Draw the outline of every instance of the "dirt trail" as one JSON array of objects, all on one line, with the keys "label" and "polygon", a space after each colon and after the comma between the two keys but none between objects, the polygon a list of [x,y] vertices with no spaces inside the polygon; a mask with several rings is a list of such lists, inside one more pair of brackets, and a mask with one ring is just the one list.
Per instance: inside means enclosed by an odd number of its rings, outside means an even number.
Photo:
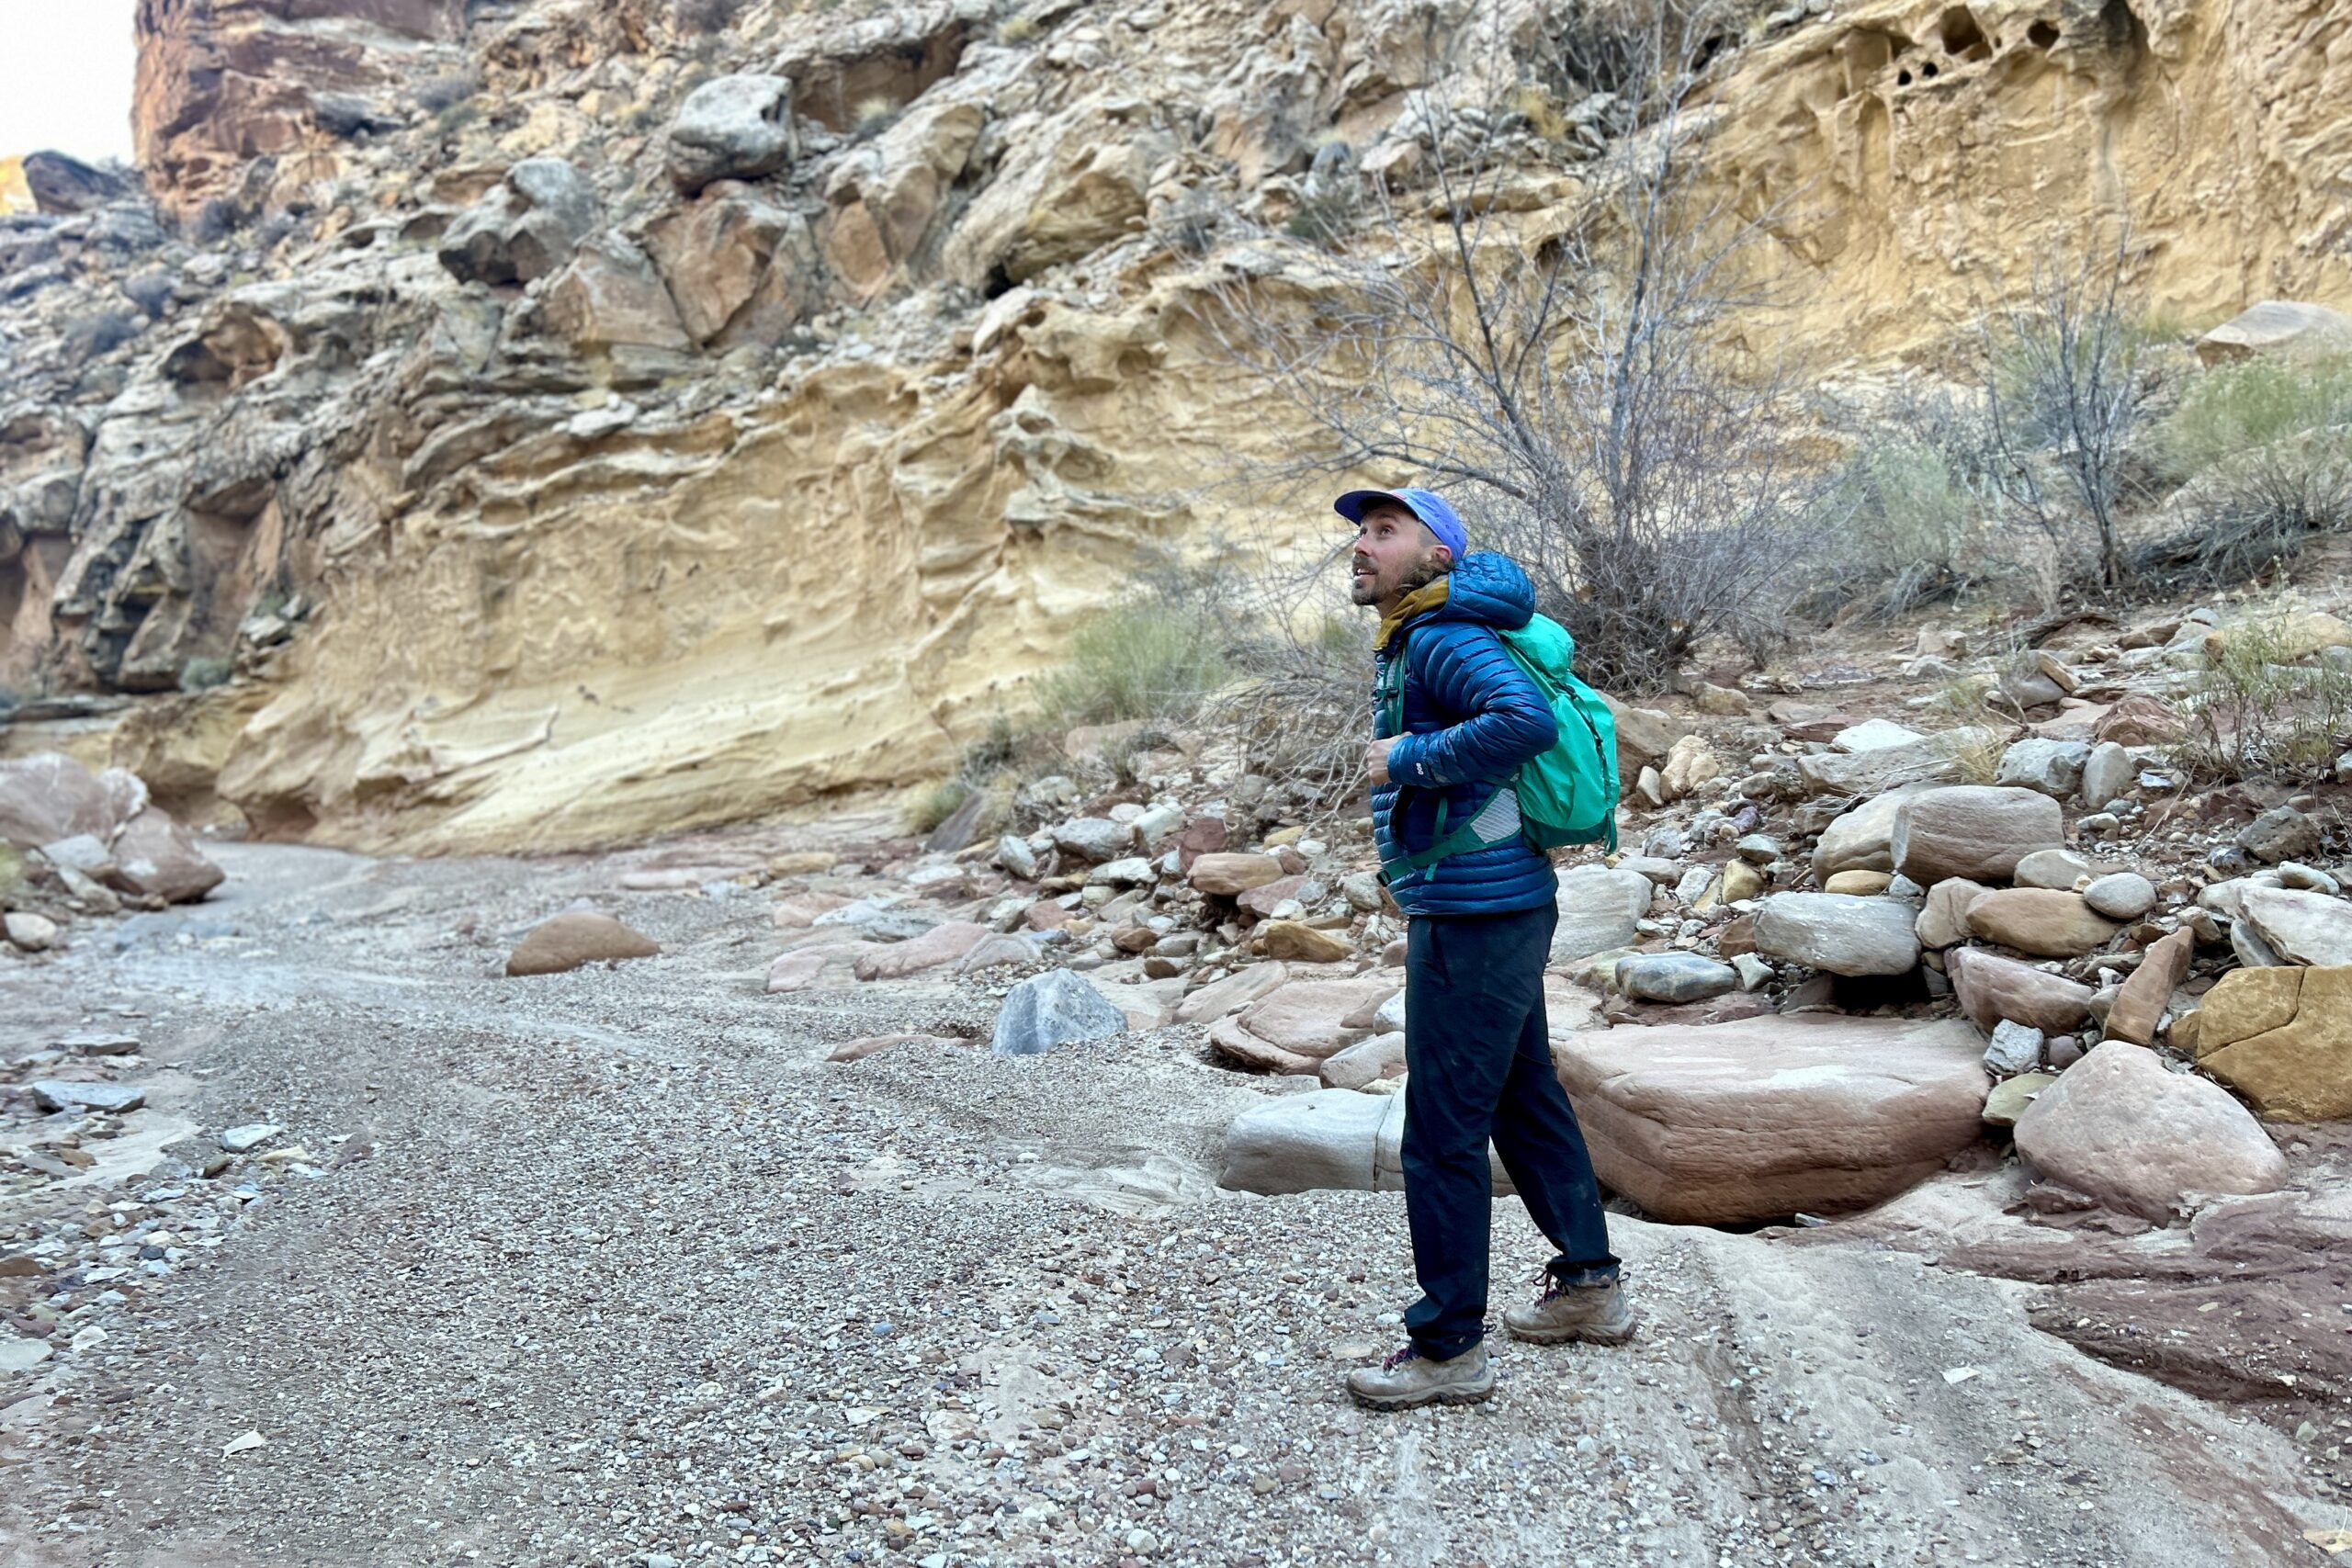
[{"label": "dirt trail", "polygon": [[[1480,1409],[1371,1416],[1340,1397],[1343,1368],[1389,1344],[1410,1289],[1400,1200],[1351,1192],[1263,1200],[1213,1188],[1223,1125],[1272,1086],[1208,1066],[1186,1030],[1012,1061],[937,1045],[831,1066],[823,1050],[853,1035],[987,1022],[984,995],[934,983],[765,997],[759,976],[775,945],[762,897],[612,894],[615,863],[376,863],[317,851],[229,846],[224,897],[96,932],[0,993],[12,1036],[113,1018],[141,1032],[153,1109],[206,1130],[272,1121],[319,1157],[317,1177],[273,1179],[200,1258],[85,1314],[104,1334],[7,1382],[0,1456],[11,1468],[0,1561],[28,1564],[979,1563],[1856,1564],[2264,1564],[2326,1560],[2301,1532],[2351,1522],[2308,1495],[2285,1437],[2083,1355],[2028,1323],[2035,1288],[1956,1273],[1866,1233],[1783,1240],[1616,1222],[1645,1333],[1629,1350],[1505,1348],[1498,1397]],[[520,982],[494,973],[511,935],[578,896],[594,897],[664,943],[661,959]],[[1516,1203],[1498,1215],[1498,1281],[1532,1269],[1543,1253]],[[1951,1179],[1952,1202],[1996,1212],[1998,1178]]]}]

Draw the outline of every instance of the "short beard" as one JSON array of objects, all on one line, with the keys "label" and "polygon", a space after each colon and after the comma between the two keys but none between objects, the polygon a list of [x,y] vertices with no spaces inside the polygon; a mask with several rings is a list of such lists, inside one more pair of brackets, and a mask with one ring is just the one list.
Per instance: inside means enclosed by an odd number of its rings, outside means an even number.
[{"label": "short beard", "polygon": [[[1404,569],[1393,593],[1399,598],[1448,575],[1453,563],[1432,550]],[[1391,592],[1381,587],[1376,581],[1369,587],[1356,587],[1351,577],[1351,602],[1361,607],[1374,607]]]}]

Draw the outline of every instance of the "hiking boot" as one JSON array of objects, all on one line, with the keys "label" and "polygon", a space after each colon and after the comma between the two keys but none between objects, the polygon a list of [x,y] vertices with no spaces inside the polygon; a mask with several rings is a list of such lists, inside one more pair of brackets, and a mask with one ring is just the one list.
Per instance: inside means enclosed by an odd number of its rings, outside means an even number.
[{"label": "hiking boot", "polygon": [[1549,1345],[1578,1341],[1606,1345],[1624,1344],[1634,1337],[1634,1322],[1615,1280],[1598,1285],[1566,1286],[1546,1274],[1544,1293],[1534,1305],[1507,1309],[1502,1319],[1510,1335],[1523,1341]]},{"label": "hiking boot", "polygon": [[1469,1404],[1486,1401],[1494,1392],[1497,1378],[1484,1341],[1453,1358],[1442,1360],[1430,1359],[1410,1344],[1388,1358],[1379,1369],[1364,1368],[1351,1372],[1346,1379],[1349,1393],[1360,1404],[1376,1410],[1403,1410],[1430,1404]]}]

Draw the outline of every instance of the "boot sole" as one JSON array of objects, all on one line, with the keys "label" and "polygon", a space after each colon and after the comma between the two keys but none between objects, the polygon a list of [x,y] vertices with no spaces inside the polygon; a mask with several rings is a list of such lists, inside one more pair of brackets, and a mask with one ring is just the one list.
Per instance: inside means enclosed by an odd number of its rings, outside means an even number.
[{"label": "boot sole", "polygon": [[1489,1399],[1495,1392],[1495,1382],[1491,1379],[1483,1385],[1444,1390],[1416,1395],[1391,1397],[1367,1395],[1350,1388],[1349,1393],[1355,1403],[1367,1408],[1383,1412],[1394,1412],[1416,1408],[1430,1404],[1463,1405],[1482,1403]]},{"label": "boot sole", "polygon": [[1604,1331],[1585,1327],[1560,1329],[1526,1329],[1506,1323],[1506,1330],[1514,1339],[1536,1345],[1550,1346],[1579,1342],[1607,1347],[1623,1346],[1635,1337],[1638,1325],[1630,1325],[1622,1331]]}]

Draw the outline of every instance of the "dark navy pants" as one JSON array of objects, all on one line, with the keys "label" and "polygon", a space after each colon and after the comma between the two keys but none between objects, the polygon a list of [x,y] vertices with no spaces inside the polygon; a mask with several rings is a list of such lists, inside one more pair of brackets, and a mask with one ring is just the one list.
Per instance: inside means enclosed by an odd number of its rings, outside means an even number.
[{"label": "dark navy pants", "polygon": [[1619,1260],[1610,1253],[1598,1186],[1579,1126],[1553,1069],[1542,982],[1558,913],[1550,906],[1499,917],[1414,917],[1408,931],[1406,1123],[1400,1154],[1417,1278],[1425,1294],[1404,1315],[1414,1344],[1429,1358],[1451,1359],[1482,1340],[1488,1301],[1491,1184],[1488,1147],[1490,1140],[1532,1217],[1559,1252],[1548,1268],[1566,1285],[1601,1283],[1616,1278]]}]

